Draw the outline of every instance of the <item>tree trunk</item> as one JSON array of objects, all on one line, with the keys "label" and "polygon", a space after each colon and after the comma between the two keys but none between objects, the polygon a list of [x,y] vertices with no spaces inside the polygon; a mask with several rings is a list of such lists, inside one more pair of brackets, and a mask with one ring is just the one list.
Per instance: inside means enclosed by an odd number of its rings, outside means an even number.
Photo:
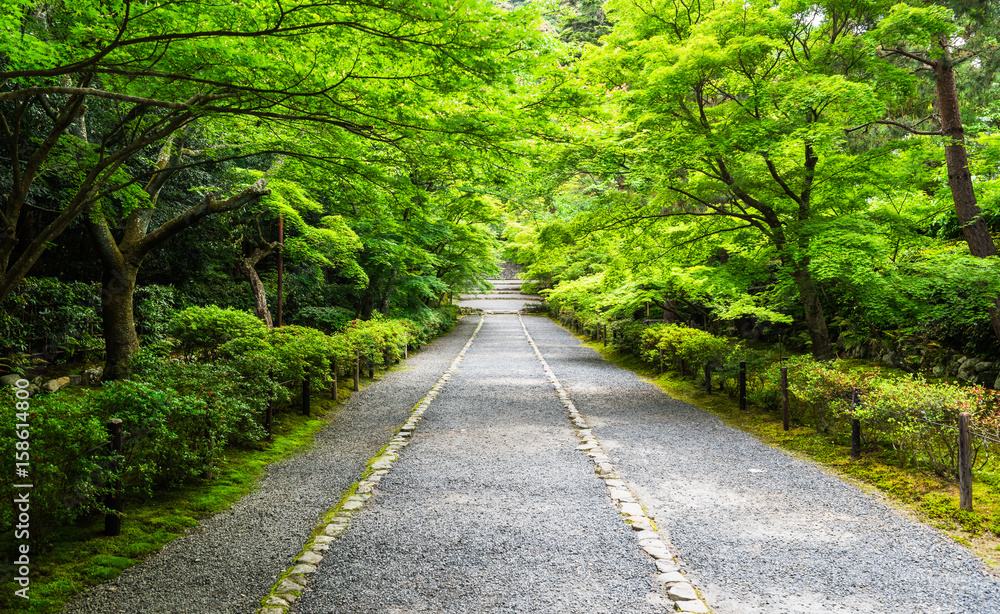
[{"label": "tree trunk", "polygon": [[834,357],[833,349],[830,341],[829,334],[821,302],[808,268],[801,268],[793,274],[805,312],[805,318],[812,342],[812,355],[819,360],[828,360]]},{"label": "tree trunk", "polygon": [[130,374],[129,359],[140,348],[134,324],[132,299],[137,273],[146,255],[169,238],[197,224],[206,216],[234,210],[270,192],[265,188],[266,180],[262,179],[238,194],[222,201],[209,196],[149,233],[153,210],[148,208],[134,210],[124,221],[122,237],[118,239],[113,235],[107,221],[100,212],[91,212],[87,224],[101,257],[104,268],[103,322],[106,346],[106,361],[103,379],[111,380],[125,378]]},{"label": "tree trunk", "polygon": [[255,268],[256,264],[270,253],[279,245],[278,241],[270,243],[263,242],[254,248],[250,255],[241,259],[237,264],[237,270],[250,281],[255,307],[255,315],[263,321],[269,328],[273,328],[273,322],[267,304],[266,289]]},{"label": "tree trunk", "polygon": [[237,267],[241,274],[249,280],[251,287],[254,303],[254,311],[256,316],[262,320],[266,324],[268,328],[273,328],[273,321],[267,304],[266,291],[263,283],[254,267],[255,263],[251,262],[251,258],[244,258],[239,261]]},{"label": "tree trunk", "polygon": [[364,320],[369,320],[371,317],[374,310],[375,302],[375,292],[373,288],[373,284],[370,284],[362,298],[359,310],[359,319]]},{"label": "tree trunk", "polygon": [[671,324],[675,323],[676,317],[676,307],[674,301],[669,299],[665,298],[663,308],[664,310],[663,315],[663,319],[664,323]]},{"label": "tree trunk", "polygon": [[397,274],[397,269],[392,269],[387,279],[385,287],[379,302],[379,311],[384,315],[388,315],[388,311],[390,306],[390,298],[394,280]]},{"label": "tree trunk", "polygon": [[[975,193],[964,140],[964,128],[961,117],[953,64],[951,61],[947,39],[942,36],[940,44],[944,52],[944,57],[934,63],[935,82],[942,133],[948,139],[945,151],[949,187],[951,188],[956,214],[965,239],[973,256],[980,257],[994,256],[998,253],[988,227],[982,218]],[[987,310],[995,336],[1000,342],[1000,297],[995,297]]]},{"label": "tree trunk", "polygon": [[102,288],[102,319],[106,351],[106,360],[102,380],[111,381],[127,377],[130,372],[129,363],[132,355],[140,348],[133,316],[133,298],[138,267],[127,263],[109,264],[105,259]]}]

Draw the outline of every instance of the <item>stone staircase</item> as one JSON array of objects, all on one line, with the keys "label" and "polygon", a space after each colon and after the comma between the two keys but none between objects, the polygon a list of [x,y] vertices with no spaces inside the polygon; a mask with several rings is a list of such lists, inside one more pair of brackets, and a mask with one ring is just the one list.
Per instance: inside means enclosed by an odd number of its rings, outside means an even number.
[{"label": "stone staircase", "polygon": [[492,290],[485,293],[470,293],[461,296],[457,303],[464,311],[492,313],[516,313],[541,307],[543,298],[537,295],[525,294],[521,292],[520,287],[523,281],[515,279],[489,279],[484,280],[492,285]]}]

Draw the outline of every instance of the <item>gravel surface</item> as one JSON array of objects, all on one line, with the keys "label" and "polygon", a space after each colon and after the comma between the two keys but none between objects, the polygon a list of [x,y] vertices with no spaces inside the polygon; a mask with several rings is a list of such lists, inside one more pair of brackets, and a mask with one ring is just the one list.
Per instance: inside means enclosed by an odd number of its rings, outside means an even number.
[{"label": "gravel surface", "polygon": [[298,614],[434,612],[439,614],[477,612],[642,614],[667,611],[651,558],[641,552],[634,531],[629,529],[610,500],[604,483],[594,475],[593,463],[575,448],[580,443],[527,341],[516,316],[487,315],[483,327],[458,370],[430,406],[409,445],[346,532],[336,539],[294,610]]},{"label": "gravel surface", "polygon": [[145,614],[162,613],[221,614],[254,612],[279,576],[293,561],[319,520],[319,516],[340,499],[342,493],[361,475],[367,462],[408,417],[411,409],[426,393],[464,345],[477,323],[475,318],[466,318],[449,334],[407,359],[404,370],[389,373],[362,391],[354,394],[317,436],[315,445],[304,453],[270,468],[258,491],[247,496],[229,511],[204,520],[190,533],[168,544],[160,553],[79,597],[64,611],[69,614]]},{"label": "gravel surface", "polygon": [[936,531],[907,519],[877,498],[724,424],[709,414],[668,397],[630,373],[611,366],[547,318],[524,317],[527,328],[629,486],[678,551],[683,569],[717,614],[838,613],[912,614],[916,613],[995,614],[1000,611],[1000,584],[971,553]]}]

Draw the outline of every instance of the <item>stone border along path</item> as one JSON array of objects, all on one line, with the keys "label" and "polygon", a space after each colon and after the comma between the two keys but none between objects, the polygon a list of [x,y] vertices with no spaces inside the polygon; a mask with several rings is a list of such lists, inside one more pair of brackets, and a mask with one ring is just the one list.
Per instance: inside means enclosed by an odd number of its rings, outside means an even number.
[{"label": "stone border along path", "polygon": [[353,492],[346,497],[326,515],[329,520],[319,525],[312,540],[308,543],[294,564],[283,573],[273,587],[263,606],[257,610],[258,614],[286,614],[308,584],[308,576],[315,573],[332,541],[349,527],[352,515],[364,507],[383,476],[387,474],[398,457],[398,452],[409,444],[409,439],[426,410],[458,368],[482,327],[485,317],[481,315],[478,324],[463,348],[423,399],[418,402],[411,411],[410,417],[388,443],[372,460]]},{"label": "stone border along path", "polygon": [[582,442],[576,449],[586,453],[596,463],[596,473],[603,478],[609,490],[610,497],[618,506],[627,523],[636,531],[641,548],[656,561],[657,580],[666,587],[668,597],[674,602],[677,611],[703,614],[711,612],[695,589],[680,572],[677,563],[670,554],[666,545],[654,528],[654,521],[648,516],[633,494],[619,477],[613,464],[592,433],[589,426],[548,364],[524,324],[523,319],[519,313],[518,319],[527,340],[566,411]]}]

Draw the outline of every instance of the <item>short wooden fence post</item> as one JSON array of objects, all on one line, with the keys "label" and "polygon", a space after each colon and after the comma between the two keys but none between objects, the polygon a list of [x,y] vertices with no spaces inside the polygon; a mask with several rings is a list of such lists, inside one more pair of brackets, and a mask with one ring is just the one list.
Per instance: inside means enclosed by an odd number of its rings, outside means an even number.
[{"label": "short wooden fence post", "polygon": [[339,361],[335,360],[332,363],[332,378],[331,399],[336,400],[338,399],[339,385],[338,381],[338,377]]},{"label": "short wooden fence post", "polygon": [[360,354],[356,358],[354,368],[354,372],[353,391],[360,391]]},{"label": "short wooden fence post", "polygon": [[[859,460],[861,453],[861,428],[859,419],[853,417],[853,411],[852,411],[851,430],[851,460]],[[854,388],[852,392],[852,410],[857,408],[859,405],[859,389]]]},{"label": "short wooden fence post", "polygon": [[746,385],[747,381],[746,372],[746,361],[740,361],[739,366],[739,378],[738,382],[739,388],[739,409],[742,411],[746,411]]},{"label": "short wooden fence post", "polygon": [[607,347],[608,343],[607,332],[607,324],[603,325],[603,339],[604,347]]},{"label": "short wooden fence post", "polygon": [[960,510],[972,511],[973,507],[971,446],[970,427],[970,414],[962,411],[959,415],[958,448],[959,488],[960,492]]},{"label": "short wooden fence post", "polygon": [[788,368],[784,366],[780,367],[781,379],[782,411],[782,416],[783,430],[788,431],[790,427],[789,416],[789,404],[788,381]]},{"label": "short wooden fence post", "polygon": [[[121,515],[123,508],[120,473],[121,469],[120,461],[116,457],[111,464],[111,471],[112,475],[109,484],[110,490],[106,496],[105,505],[109,511],[105,516],[105,524],[104,535],[109,536],[118,536],[121,532]],[[121,455],[123,447],[123,430],[122,419],[108,419],[107,426],[109,434],[111,452],[112,456],[117,457]]]},{"label": "short wooden fence post", "polygon": [[[274,405],[274,398],[272,393],[268,399],[265,411],[265,422],[264,426],[269,440],[271,441]],[[275,377],[274,371],[272,368],[269,372],[269,381],[273,384]]]},{"label": "short wooden fence post", "polygon": [[310,414],[311,380],[311,370],[306,370],[302,385],[301,411],[303,416],[309,416]]}]

